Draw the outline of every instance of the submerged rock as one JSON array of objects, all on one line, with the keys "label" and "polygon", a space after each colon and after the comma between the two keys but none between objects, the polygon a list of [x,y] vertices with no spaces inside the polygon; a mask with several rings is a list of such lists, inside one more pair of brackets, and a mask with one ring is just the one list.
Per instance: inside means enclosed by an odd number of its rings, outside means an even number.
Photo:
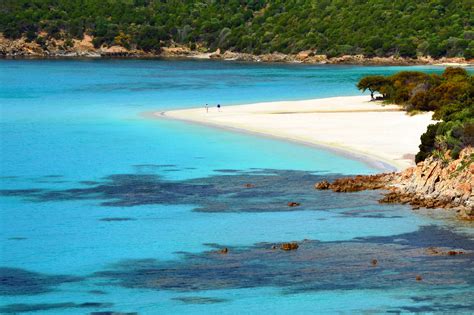
[{"label": "submerged rock", "polygon": [[445,249],[434,247],[430,247],[426,249],[426,253],[429,255],[434,256],[453,256],[465,254],[465,252],[461,250]]},{"label": "submerged rock", "polygon": [[300,203],[296,202],[288,202],[288,206],[291,207],[296,207],[302,205]]},{"label": "submerged rock", "polygon": [[324,180],[320,182],[315,184],[315,189],[321,190],[325,190],[330,189],[330,183],[326,180]]},{"label": "submerged rock", "polygon": [[221,249],[217,252],[220,254],[227,254],[229,252],[228,248],[224,248],[222,249]]},{"label": "submerged rock", "polygon": [[295,242],[292,242],[288,243],[282,243],[280,247],[283,250],[287,251],[291,250],[295,250],[299,248],[299,245]]}]

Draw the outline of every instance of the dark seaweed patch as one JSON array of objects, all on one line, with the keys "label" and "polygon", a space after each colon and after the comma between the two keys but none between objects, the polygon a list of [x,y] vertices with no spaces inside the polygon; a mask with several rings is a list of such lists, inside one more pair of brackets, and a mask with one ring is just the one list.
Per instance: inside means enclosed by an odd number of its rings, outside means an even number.
[{"label": "dark seaweed patch", "polygon": [[64,303],[51,303],[29,304],[11,304],[1,307],[0,308],[0,313],[14,313],[12,314],[23,312],[30,312],[51,310],[55,309],[78,308],[101,308],[110,307],[114,305],[111,303],[87,302],[78,304],[70,302]]},{"label": "dark seaweed patch", "polygon": [[104,218],[98,219],[101,221],[108,222],[112,222],[129,221],[133,221],[137,219],[125,217],[110,217],[108,218]]},{"label": "dark seaweed patch", "polygon": [[171,298],[174,300],[180,301],[186,304],[210,304],[221,303],[229,301],[230,300],[219,298],[207,297],[191,296],[187,296],[185,297],[181,297]]},{"label": "dark seaweed patch", "polygon": [[49,292],[53,290],[54,287],[64,283],[80,281],[82,278],[73,276],[59,275],[48,275],[17,268],[0,267],[0,295],[31,295]]},{"label": "dark seaweed patch", "polygon": [[15,240],[19,241],[21,240],[25,240],[28,238],[24,237],[9,237],[8,240]]},{"label": "dark seaweed patch", "polygon": [[474,241],[465,235],[456,233],[450,229],[438,227],[433,225],[434,226],[422,226],[415,232],[398,235],[356,238],[355,241],[362,241],[368,243],[392,244],[400,243],[398,244],[408,245],[414,248],[442,247],[461,248],[468,251],[474,251]]},{"label": "dark seaweed patch", "polygon": [[18,189],[16,190],[0,190],[0,195],[6,196],[9,197],[17,197],[15,196],[31,198],[30,197],[35,197],[35,193],[40,195],[46,191],[47,190],[41,189]]},{"label": "dark seaweed patch", "polygon": [[386,211],[383,207],[380,207],[372,209],[363,208],[359,208],[348,210],[347,210],[340,212],[340,216],[343,217],[351,217],[372,218],[402,218],[402,216],[392,215]]},{"label": "dark seaweed patch", "polygon": [[138,313],[136,312],[121,312],[109,311],[106,311],[102,312],[91,312],[90,315],[138,315]]},{"label": "dark seaweed patch", "polygon": [[86,292],[97,295],[103,295],[107,294],[107,292],[100,290],[90,290]]},{"label": "dark seaweed patch", "polygon": [[216,171],[214,172],[225,173],[236,173],[240,172],[239,170],[231,169],[218,169],[213,171]]},{"label": "dark seaweed patch", "polygon": [[99,182],[95,181],[81,181],[78,183],[85,185],[96,185],[100,184]]},{"label": "dark seaweed patch", "polygon": [[[322,179],[319,175],[303,171],[271,170],[257,169],[231,175],[217,175],[201,178],[178,181],[167,180],[158,175],[142,174],[126,174],[109,176],[97,184],[79,188],[60,190],[35,189],[19,190],[1,190],[0,194],[7,196],[19,196],[35,202],[72,200],[98,200],[105,206],[128,207],[155,204],[171,205],[178,204],[192,204],[197,205],[195,210],[205,212],[267,212],[312,210],[321,211],[336,209],[366,207],[352,214],[346,213],[345,215],[361,216],[370,214],[365,211],[367,206],[376,205],[379,210],[378,215],[383,215],[384,207],[378,205],[376,201],[379,196],[379,192],[360,192],[357,198],[350,194],[338,194],[336,199],[333,192],[325,191],[316,191],[313,187],[314,183]],[[299,202],[303,206],[291,208],[287,206],[289,201]],[[325,175],[324,178],[336,178],[336,175],[329,176]]]},{"label": "dark seaweed patch", "polygon": [[[160,290],[173,290],[181,292],[193,292],[201,290],[231,289],[265,287],[280,287],[287,293],[327,290],[382,289],[403,288],[407,291],[438,288],[447,286],[464,288],[474,285],[473,271],[472,267],[474,242],[467,237],[450,232],[435,226],[427,226],[418,231],[386,238],[368,238],[349,241],[325,242],[306,240],[299,242],[299,249],[292,251],[281,251],[278,244],[262,243],[247,247],[229,247],[227,254],[220,254],[216,249],[200,253],[183,253],[180,260],[162,262],[154,259],[121,261],[107,270],[95,273],[96,277],[107,279],[118,285],[130,288],[142,288]],[[443,246],[466,250],[466,255],[435,257],[427,253],[424,243],[416,241],[428,234],[433,235],[435,240],[450,235],[455,237],[444,239]],[[397,239],[406,239],[407,243],[401,244],[393,241]],[[416,281],[416,275],[423,275],[423,281]],[[217,244],[207,244],[214,248],[225,247]],[[474,299],[467,303],[474,307]],[[372,262],[373,258],[377,260],[376,266]]]},{"label": "dark seaweed patch", "polygon": [[134,167],[139,168],[162,168],[175,167],[178,165],[172,164],[136,164],[138,165],[134,165]]}]

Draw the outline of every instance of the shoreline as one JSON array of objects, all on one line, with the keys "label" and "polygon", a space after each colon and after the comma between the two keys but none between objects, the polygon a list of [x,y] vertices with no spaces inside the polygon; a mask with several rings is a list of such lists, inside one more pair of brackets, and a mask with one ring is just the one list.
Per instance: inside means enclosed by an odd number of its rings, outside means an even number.
[{"label": "shoreline", "polygon": [[[219,114],[214,108],[210,108],[210,112],[206,113],[204,108],[200,108],[154,112],[147,115],[156,118],[173,119],[238,132],[242,132],[297,143],[331,151],[344,156],[362,161],[373,167],[382,171],[399,171],[414,165],[414,156],[417,152],[419,137],[426,129],[427,125],[432,122],[430,113],[413,116],[408,116],[397,105],[382,105],[378,103],[369,101],[367,96],[349,96],[295,101],[283,101],[227,106]],[[385,124],[379,125],[382,120],[395,120],[391,127],[395,129],[388,133],[384,131]],[[400,133],[408,135],[410,140],[402,144],[398,143]],[[366,128],[368,122],[373,121],[378,121],[378,125]],[[389,154],[379,152],[385,149],[390,150]],[[348,129],[348,134],[344,133],[343,129]],[[320,127],[315,126],[315,122],[319,123]],[[280,126],[276,129],[271,125]],[[292,107],[290,112],[287,107]]]},{"label": "shoreline", "polygon": [[251,57],[245,57],[227,58],[222,56],[218,57],[209,57],[213,54],[207,53],[170,55],[166,54],[134,53],[121,53],[116,55],[112,54],[96,52],[83,52],[71,53],[19,55],[2,54],[0,50],[0,60],[173,60],[182,61],[186,60],[207,61],[236,62],[242,62],[262,64],[328,65],[379,66],[427,66],[450,67],[474,67],[474,61],[470,60],[465,62],[452,62],[448,60],[452,58],[443,58],[440,60],[424,60],[389,57],[380,57],[373,58],[369,57],[359,58],[356,56],[350,55],[339,57],[333,57],[318,61],[296,60],[294,55],[284,55],[290,58],[282,60],[278,58],[274,58],[270,56],[262,60],[259,55],[250,55]]},{"label": "shoreline", "polygon": [[[273,135],[253,131],[245,129],[208,123],[177,118],[166,115],[166,111],[161,111],[159,112],[147,112],[143,113],[143,116],[154,119],[166,119],[173,120],[195,125],[232,132],[271,139],[275,140],[288,142],[313,148],[328,151],[344,157],[362,162],[380,172],[390,172],[401,171],[397,166],[392,164],[391,161],[386,161],[372,155],[364,154],[347,149],[327,145],[320,143],[315,143]],[[237,107],[242,105],[233,105]]]},{"label": "shoreline", "polygon": [[163,47],[158,51],[145,51],[137,49],[129,49],[119,45],[95,47],[93,43],[93,37],[86,34],[82,40],[72,39],[72,45],[66,45],[64,40],[49,39],[42,45],[24,38],[16,39],[7,39],[0,32],[0,59],[103,59],[152,59],[156,58],[186,60],[209,60],[263,63],[299,64],[318,65],[367,65],[390,66],[411,66],[422,65],[467,67],[474,66],[474,59],[466,59],[462,57],[443,57],[436,59],[429,56],[410,57],[390,56],[384,56],[344,55],[333,57],[322,54],[318,54],[316,50],[305,50],[297,53],[287,54],[276,52],[272,53],[256,54],[232,51],[231,50],[223,51],[219,49],[212,51],[204,47],[192,51],[188,46],[173,44],[167,47]]}]

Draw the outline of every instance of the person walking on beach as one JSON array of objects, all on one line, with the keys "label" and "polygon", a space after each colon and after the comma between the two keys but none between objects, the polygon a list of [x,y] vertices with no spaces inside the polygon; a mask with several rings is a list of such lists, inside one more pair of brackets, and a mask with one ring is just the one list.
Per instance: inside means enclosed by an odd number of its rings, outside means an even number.
[{"label": "person walking on beach", "polygon": [[221,110],[221,106],[222,105],[218,104],[217,105],[218,112],[222,111]]},{"label": "person walking on beach", "polygon": [[208,104],[205,105],[206,113],[208,113],[209,108]]}]

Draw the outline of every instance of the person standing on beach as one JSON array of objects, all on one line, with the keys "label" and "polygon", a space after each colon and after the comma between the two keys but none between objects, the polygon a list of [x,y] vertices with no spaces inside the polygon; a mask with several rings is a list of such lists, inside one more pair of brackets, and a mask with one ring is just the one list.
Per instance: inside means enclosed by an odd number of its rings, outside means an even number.
[{"label": "person standing on beach", "polygon": [[208,113],[209,108],[208,104],[205,105],[206,113]]},{"label": "person standing on beach", "polygon": [[218,104],[217,105],[218,112],[222,111],[221,110],[221,106],[222,105]]}]

